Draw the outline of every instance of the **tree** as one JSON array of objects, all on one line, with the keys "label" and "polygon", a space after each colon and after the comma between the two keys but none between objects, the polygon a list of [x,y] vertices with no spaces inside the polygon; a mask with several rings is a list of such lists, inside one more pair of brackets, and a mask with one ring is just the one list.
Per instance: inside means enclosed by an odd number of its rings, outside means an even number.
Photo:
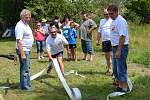
[{"label": "tree", "polygon": [[78,20],[81,12],[88,12],[97,13],[98,9],[100,9],[99,3],[98,1],[100,0],[33,0],[31,1],[29,0],[25,2],[25,7],[31,10],[33,15],[34,15],[34,18],[38,20],[42,19],[43,17],[49,19],[56,15],[62,16],[67,15],[72,18],[76,20]]},{"label": "tree", "polygon": [[126,0],[126,2],[124,2],[125,6],[130,14],[128,14],[132,16],[132,12],[136,14],[136,15],[140,17],[140,22],[145,23],[150,23],[150,0]]}]

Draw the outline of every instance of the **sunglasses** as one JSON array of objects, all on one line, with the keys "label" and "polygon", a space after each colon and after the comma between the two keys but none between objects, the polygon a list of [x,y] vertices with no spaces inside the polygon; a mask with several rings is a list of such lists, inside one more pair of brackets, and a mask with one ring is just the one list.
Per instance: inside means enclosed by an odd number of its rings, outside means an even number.
[{"label": "sunglasses", "polygon": [[31,19],[31,17],[25,17],[25,19]]},{"label": "sunglasses", "polygon": [[55,32],[50,32],[53,33],[57,33],[57,31],[53,31]]},{"label": "sunglasses", "polygon": [[103,14],[106,15],[110,15],[108,14]]},{"label": "sunglasses", "polygon": [[114,15],[114,13],[109,13],[109,15]]}]

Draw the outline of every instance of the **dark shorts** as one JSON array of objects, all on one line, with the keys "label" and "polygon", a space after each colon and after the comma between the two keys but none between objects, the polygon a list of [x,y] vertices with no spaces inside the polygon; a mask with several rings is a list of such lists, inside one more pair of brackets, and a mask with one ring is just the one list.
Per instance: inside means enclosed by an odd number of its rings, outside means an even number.
[{"label": "dark shorts", "polygon": [[54,58],[59,57],[63,57],[63,51],[60,52],[51,56]]},{"label": "dark shorts", "polygon": [[76,48],[76,44],[69,44],[69,49]]},{"label": "dark shorts", "polygon": [[111,42],[109,41],[105,41],[103,42],[102,43],[102,51],[104,52],[108,52],[112,51],[112,49]]}]

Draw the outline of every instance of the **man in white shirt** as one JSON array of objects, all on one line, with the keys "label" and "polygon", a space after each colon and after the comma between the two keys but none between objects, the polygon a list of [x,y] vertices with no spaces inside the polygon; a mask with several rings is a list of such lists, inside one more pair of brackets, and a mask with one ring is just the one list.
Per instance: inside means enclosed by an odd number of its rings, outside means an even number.
[{"label": "man in white shirt", "polygon": [[120,92],[126,92],[128,91],[127,78],[128,77],[127,72],[127,65],[126,61],[128,54],[128,45],[129,41],[128,36],[128,25],[126,21],[122,16],[118,14],[118,7],[115,5],[110,5],[107,10],[108,10],[109,15],[113,21],[112,22],[111,27],[110,40],[111,38],[112,50],[113,54],[112,59],[113,69],[113,73],[115,77],[117,87],[116,90]]},{"label": "man in white shirt", "polygon": [[55,26],[51,26],[53,27],[50,27],[49,31],[50,29],[50,31],[49,35],[46,40],[46,48],[48,56],[50,61],[53,61],[53,58],[57,58],[58,62],[59,63],[62,74],[64,75],[64,65],[62,61],[63,57],[63,53],[64,45],[68,45],[68,42],[62,34],[58,34],[58,31],[56,27]]},{"label": "man in white shirt", "polygon": [[20,63],[20,85],[21,89],[25,89],[25,90],[30,88],[31,87],[30,78],[30,53],[33,43],[34,40],[33,39],[32,31],[29,25],[28,25],[30,21],[31,17],[31,12],[29,10],[25,9],[23,9],[20,14],[20,17],[21,19],[17,24],[15,28],[16,44],[16,51],[18,55]]},{"label": "man in white shirt", "polygon": [[100,35],[102,39],[102,51],[105,52],[105,57],[107,65],[107,69],[106,74],[108,75],[112,75],[111,61],[112,51],[111,53],[112,50],[110,38],[110,26],[112,22],[112,19],[109,17],[107,9],[104,9],[104,16],[105,18],[100,20],[99,29],[98,28],[97,38],[97,42],[96,40],[97,45],[99,45]]}]

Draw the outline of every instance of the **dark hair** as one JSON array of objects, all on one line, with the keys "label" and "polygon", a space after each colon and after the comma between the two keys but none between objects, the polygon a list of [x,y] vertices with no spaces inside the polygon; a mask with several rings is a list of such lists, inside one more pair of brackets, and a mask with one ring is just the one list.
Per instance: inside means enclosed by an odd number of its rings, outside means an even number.
[{"label": "dark hair", "polygon": [[56,19],[57,19],[61,18],[58,16],[53,17]]},{"label": "dark hair", "polygon": [[109,11],[119,12],[118,11],[118,7],[115,5],[109,5],[107,9]]},{"label": "dark hair", "polygon": [[70,18],[69,17],[65,15],[63,21],[65,21],[65,19],[69,19],[70,21]]}]

